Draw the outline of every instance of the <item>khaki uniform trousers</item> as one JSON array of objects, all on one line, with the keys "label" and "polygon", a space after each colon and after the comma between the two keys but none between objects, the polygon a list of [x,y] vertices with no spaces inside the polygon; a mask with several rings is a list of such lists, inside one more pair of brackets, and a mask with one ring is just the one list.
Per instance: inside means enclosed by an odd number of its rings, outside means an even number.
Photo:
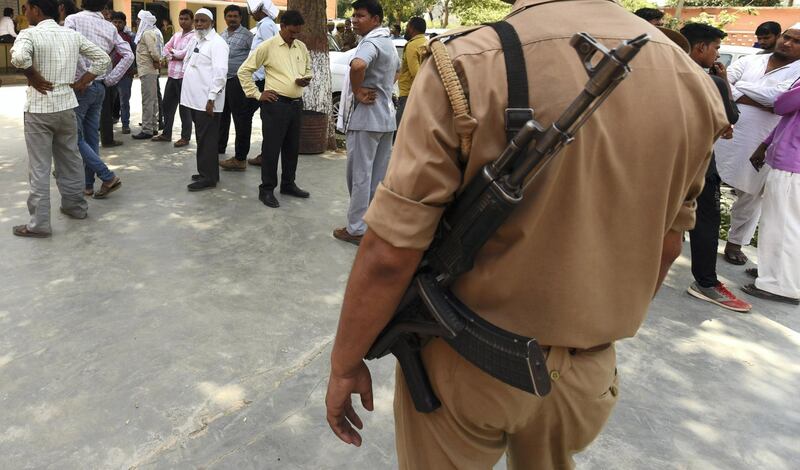
[{"label": "khaki uniform trousers", "polygon": [[490,469],[507,452],[509,469],[574,469],[573,455],[588,446],[600,432],[617,400],[618,390],[614,345],[602,351],[571,354],[567,348],[555,347],[548,352],[547,365],[551,372],[552,390],[546,397],[540,398],[505,384],[485,373],[464,359],[441,339],[435,339],[423,349],[423,357],[433,388],[442,403],[441,408],[429,414],[416,413],[401,370],[397,368],[394,406],[398,460],[400,469]]}]

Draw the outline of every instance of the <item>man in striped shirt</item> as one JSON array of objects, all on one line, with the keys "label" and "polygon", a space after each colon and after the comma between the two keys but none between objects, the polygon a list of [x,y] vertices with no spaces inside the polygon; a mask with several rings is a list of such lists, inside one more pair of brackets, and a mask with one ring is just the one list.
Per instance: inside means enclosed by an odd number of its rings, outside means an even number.
[{"label": "man in striped shirt", "polygon": [[[133,62],[133,54],[128,43],[122,39],[113,25],[105,20],[101,12],[106,4],[106,0],[84,0],[82,3],[83,11],[66,17],[64,26],[77,31],[100,48],[107,54],[117,53],[121,57],[118,63],[104,76],[99,77],[84,91],[76,96],[79,104],[76,111],[79,127],[79,147],[85,163],[85,194],[92,195],[97,199],[103,198],[120,187],[122,181],[105,164],[100,158],[99,145],[100,116],[106,92],[106,87],[112,87],[120,81]],[[77,74],[82,74],[89,66],[89,61],[81,60],[78,65]],[[101,187],[95,194],[94,190],[95,174],[103,181]]]},{"label": "man in striped shirt", "polygon": [[[29,172],[30,192],[27,203],[31,217],[30,223],[13,227],[14,236],[45,238],[50,235],[50,176],[51,160],[55,163],[57,184],[62,197],[61,212],[69,217],[83,219],[87,214],[87,204],[82,193],[83,179],[83,164],[78,148],[78,128],[74,109],[79,105],[74,92],[81,93],[91,85],[96,77],[102,75],[110,66],[110,58],[104,51],[77,32],[59,26],[53,19],[59,16],[56,0],[28,0],[26,14],[30,24],[37,27],[21,31],[11,51],[13,67],[22,69],[29,81],[24,117],[24,128],[29,160]],[[88,70],[73,84],[79,58],[83,58],[90,62]]]}]

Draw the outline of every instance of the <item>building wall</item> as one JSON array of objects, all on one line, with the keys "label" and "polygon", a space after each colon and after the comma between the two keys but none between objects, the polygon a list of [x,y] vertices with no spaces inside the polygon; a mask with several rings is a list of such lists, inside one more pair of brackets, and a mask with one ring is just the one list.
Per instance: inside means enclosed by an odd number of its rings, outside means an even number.
[{"label": "building wall", "polygon": [[[722,42],[726,44],[748,46],[752,46],[756,40],[754,32],[758,25],[764,22],[773,21],[779,22],[784,29],[800,21],[800,7],[756,7],[757,15],[740,14],[735,22],[727,25],[725,29],[729,36]],[[725,10],[732,14],[737,14],[737,8],[684,8],[681,15],[683,20],[698,16],[703,12],[716,16],[720,11]],[[674,8],[668,8],[664,11],[674,16]]]}]

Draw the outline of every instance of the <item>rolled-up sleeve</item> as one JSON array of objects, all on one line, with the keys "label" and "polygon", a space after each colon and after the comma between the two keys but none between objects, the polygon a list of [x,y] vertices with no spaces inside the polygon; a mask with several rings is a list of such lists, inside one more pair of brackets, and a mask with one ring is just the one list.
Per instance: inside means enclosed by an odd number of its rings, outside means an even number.
[{"label": "rolled-up sleeve", "polygon": [[462,182],[463,177],[458,159],[459,138],[455,131],[451,108],[443,85],[433,65],[430,61],[422,67],[416,80],[421,83],[414,88],[420,92],[412,94],[407,103],[388,170],[384,180],[379,186],[364,219],[371,231],[395,247],[424,250],[430,245],[445,207],[452,201]]},{"label": "rolled-up sleeve", "polygon": [[109,86],[113,86],[117,84],[127,72],[129,70],[135,59],[135,58],[130,45],[117,33],[114,51],[120,56],[120,60],[113,68],[106,77],[104,81]]},{"label": "rolled-up sleeve", "polygon": [[30,68],[33,64],[33,43],[23,29],[15,41],[11,49],[11,62],[14,67],[24,70]]},{"label": "rolled-up sleeve", "polygon": [[691,230],[695,227],[696,219],[697,199],[701,194],[705,184],[705,177],[707,168],[711,160],[711,153],[709,153],[693,178],[690,183],[684,201],[670,227],[672,231],[682,232]]},{"label": "rolled-up sleeve", "polygon": [[90,62],[90,66],[87,72],[99,77],[106,72],[111,66],[111,58],[102,49],[81,35],[80,49],[79,51],[81,55],[87,58]]}]

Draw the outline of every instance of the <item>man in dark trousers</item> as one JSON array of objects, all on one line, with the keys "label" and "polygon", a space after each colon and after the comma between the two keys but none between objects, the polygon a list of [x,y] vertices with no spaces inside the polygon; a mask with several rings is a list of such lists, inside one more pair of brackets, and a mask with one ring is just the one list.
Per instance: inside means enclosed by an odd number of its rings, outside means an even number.
[{"label": "man in dark trousers", "polygon": [[225,96],[225,87],[228,59],[228,47],[224,40],[213,29],[213,13],[204,7],[195,12],[194,22],[196,39],[195,46],[187,54],[181,93],[181,105],[190,109],[195,129],[197,145],[197,164],[198,174],[192,176],[193,182],[188,185],[188,191],[199,191],[215,187],[219,179],[219,170],[217,152],[217,147],[220,117],[224,106]]},{"label": "man in dark trousers", "polygon": [[[706,174],[704,189],[697,199],[696,224],[694,229],[690,231],[690,240],[692,264],[691,270],[696,281],[687,289],[690,295],[727,309],[739,312],[748,312],[753,306],[736,297],[717,277],[716,267],[720,222],[720,178],[713,155]],[[721,41],[727,34],[713,26],[697,23],[689,23],[680,30],[690,44],[690,56],[701,68],[710,69],[712,79],[717,87],[725,107],[727,119],[732,126],[738,119],[739,113],[731,95],[725,66],[718,62]],[[733,131],[729,128],[721,138],[731,139]]]},{"label": "man in dark trousers", "polygon": [[[282,15],[279,34],[263,42],[238,70],[238,77],[247,96],[262,101],[261,112],[263,141],[262,146],[262,183],[259,188],[259,199],[269,207],[276,208],[281,205],[274,195],[274,190],[278,183],[277,170],[279,155],[282,168],[280,190],[281,194],[301,198],[309,198],[309,193],[298,187],[295,182],[300,136],[300,124],[303,108],[302,91],[311,81],[311,59],[305,44],[297,39],[301,32],[304,20],[299,11],[289,10]],[[264,91],[260,93],[252,74],[263,65],[266,75]]]}]

